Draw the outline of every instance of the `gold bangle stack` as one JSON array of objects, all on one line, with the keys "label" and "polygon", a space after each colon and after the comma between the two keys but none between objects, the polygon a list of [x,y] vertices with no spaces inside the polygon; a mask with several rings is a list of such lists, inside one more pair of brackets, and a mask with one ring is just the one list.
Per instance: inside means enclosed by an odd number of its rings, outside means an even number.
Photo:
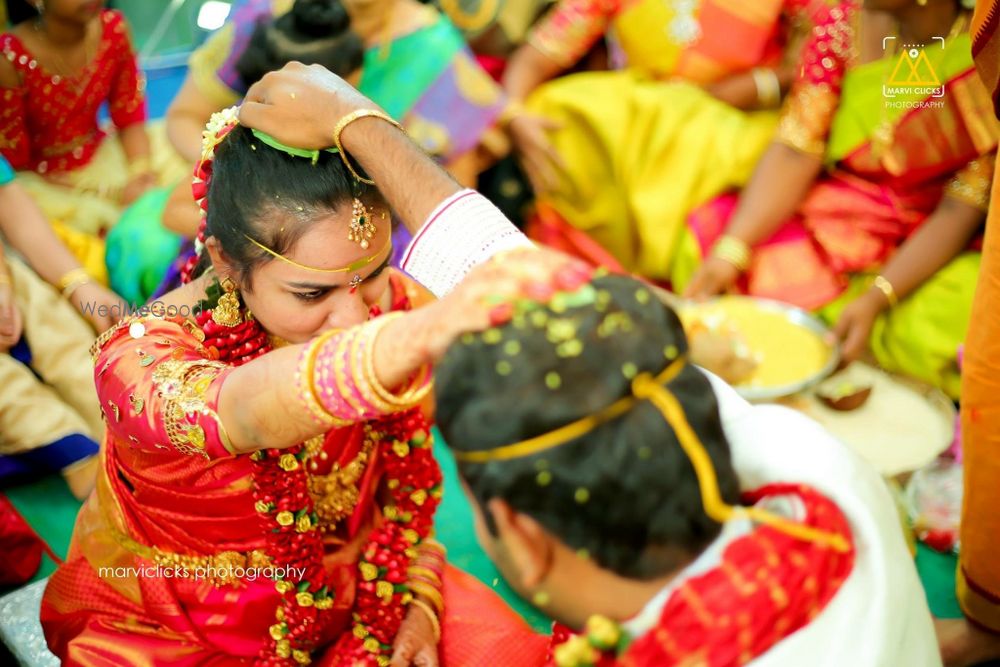
[{"label": "gold bangle stack", "polygon": [[444,602],[441,592],[429,584],[421,581],[412,581],[407,583],[407,586],[414,595],[419,595],[429,600],[436,610],[439,615],[444,613]]},{"label": "gold bangle stack", "polygon": [[390,412],[406,410],[419,404],[429,393],[433,386],[429,379],[430,368],[424,367],[419,370],[412,381],[398,394],[394,394],[380,383],[377,377],[374,366],[374,347],[378,336],[384,327],[402,315],[402,313],[391,313],[373,320],[368,326],[366,352],[364,356],[364,373],[365,383],[374,395],[373,404],[390,406]]},{"label": "gold bangle stack", "polygon": [[421,577],[425,579],[430,583],[437,586],[442,585],[439,576],[434,571],[427,567],[418,565],[411,565],[407,571],[408,575],[415,577]]},{"label": "gold bangle stack", "polygon": [[711,256],[725,261],[733,266],[741,273],[745,272],[750,266],[751,252],[749,245],[740,239],[729,235],[723,235],[714,245],[711,252]]},{"label": "gold bangle stack", "polygon": [[340,331],[334,329],[323,334],[312,341],[306,349],[301,360],[296,379],[299,386],[299,393],[300,397],[313,417],[323,426],[327,428],[344,425],[348,423],[334,417],[324,408],[317,395],[314,376],[316,359],[318,352],[327,341]]},{"label": "gold bangle stack", "polygon": [[373,180],[361,177],[352,164],[341,142],[341,134],[348,125],[361,118],[368,117],[378,118],[387,122],[402,131],[406,132],[400,124],[385,113],[380,110],[374,109],[359,109],[344,116],[337,124],[334,129],[334,142],[340,156],[346,167],[356,180],[371,185],[376,185]]},{"label": "gold bangle stack", "polygon": [[898,297],[894,287],[891,282],[882,275],[878,275],[873,280],[872,286],[880,291],[885,297],[890,309],[895,307],[898,303]]},{"label": "gold bangle stack", "polygon": [[750,72],[756,88],[758,101],[761,107],[766,109],[775,108],[779,106],[781,99],[781,87],[777,74],[773,68],[753,68]]},{"label": "gold bangle stack", "polygon": [[439,643],[441,639],[442,631],[440,622],[437,615],[436,615],[431,607],[425,601],[415,598],[409,601],[411,605],[414,605],[425,613],[432,625],[435,639],[435,643]]},{"label": "gold bangle stack", "polygon": [[69,299],[76,290],[85,284],[92,281],[86,270],[81,267],[72,270],[63,275],[57,282],[57,286],[64,298]]}]

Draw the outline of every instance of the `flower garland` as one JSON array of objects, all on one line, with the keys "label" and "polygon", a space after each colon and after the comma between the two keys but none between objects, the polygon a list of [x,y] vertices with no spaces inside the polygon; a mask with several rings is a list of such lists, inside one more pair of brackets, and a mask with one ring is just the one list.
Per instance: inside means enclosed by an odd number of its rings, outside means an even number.
[{"label": "flower garland", "polygon": [[[385,468],[380,486],[390,492],[382,513],[385,520],[371,533],[358,565],[360,580],[354,605],[352,630],[343,634],[332,650],[351,665],[386,667],[390,663],[392,645],[412,597],[406,585],[408,568],[417,555],[416,547],[431,535],[434,513],[440,501],[442,476],[433,456],[428,424],[420,408],[414,408],[365,425],[365,433]],[[323,569],[324,545],[307,472],[308,449],[302,444],[290,448],[260,450],[252,454],[254,506],[267,541],[265,549],[273,564],[287,572],[304,572],[301,580],[279,579],[274,585],[282,597],[275,611],[275,623],[270,626],[269,635],[254,664],[269,667],[285,667],[308,664],[323,637],[328,633],[330,620],[321,612],[333,608],[335,583]],[[249,313],[238,327],[219,326],[210,317],[222,290],[213,283],[197,318],[199,336],[213,357],[239,366],[273,349],[264,330]],[[234,109],[215,115],[205,132],[203,157],[196,168],[193,192],[203,211],[207,210],[206,198],[214,149],[237,123]],[[408,310],[409,300],[404,295],[393,307]],[[198,235],[202,248],[205,236],[204,217]],[[184,281],[190,281],[190,271],[185,272]]]}]

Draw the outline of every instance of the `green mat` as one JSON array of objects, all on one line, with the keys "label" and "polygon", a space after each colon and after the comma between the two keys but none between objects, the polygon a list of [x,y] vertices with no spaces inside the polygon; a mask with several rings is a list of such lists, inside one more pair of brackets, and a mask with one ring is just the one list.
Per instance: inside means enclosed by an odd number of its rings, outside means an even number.
[{"label": "green mat", "polygon": [[[515,594],[502,579],[477,542],[473,529],[471,509],[460,486],[454,461],[436,432],[435,452],[444,474],[445,495],[436,518],[437,537],[448,549],[448,558],[453,565],[475,576],[496,591],[538,631],[548,632],[549,620]],[[52,476],[34,482],[4,490],[14,505],[57,555],[65,557],[79,503],[70,493],[60,476]],[[954,592],[957,557],[938,553],[918,544],[916,563],[933,614],[941,618],[959,618],[961,614]],[[33,581],[50,575],[56,566],[46,558]]]},{"label": "green mat", "polygon": [[[517,596],[500,577],[498,572],[477,543],[474,532],[471,511],[460,486],[453,458],[435,431],[435,453],[441,465],[445,480],[445,495],[436,517],[437,538],[448,548],[449,561],[457,567],[475,576],[498,593],[538,631],[548,632],[551,621]],[[76,515],[81,504],[71,495],[61,476],[50,476],[31,483],[9,488],[4,491],[17,509],[60,558],[66,555]],[[46,577],[54,571],[55,565],[46,556],[39,571],[32,581]]]},{"label": "green mat", "polygon": [[[67,552],[76,516],[82,504],[70,492],[62,477],[54,474],[34,482],[2,490],[25,519],[60,558],[64,558]],[[55,564],[46,555],[32,582],[46,577],[55,570]]]}]

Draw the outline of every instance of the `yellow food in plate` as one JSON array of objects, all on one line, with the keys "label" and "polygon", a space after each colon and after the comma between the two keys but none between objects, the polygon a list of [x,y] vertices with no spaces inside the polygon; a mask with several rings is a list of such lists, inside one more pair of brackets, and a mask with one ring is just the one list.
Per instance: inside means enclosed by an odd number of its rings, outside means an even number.
[{"label": "yellow food in plate", "polygon": [[[695,363],[700,363],[696,353],[700,346],[697,341],[699,336],[724,336],[730,340],[734,353],[722,369],[713,369],[711,361],[706,365],[736,386],[766,388],[790,385],[814,376],[824,368],[830,359],[831,350],[828,344],[815,332],[791,320],[788,311],[744,297],[723,297],[714,301],[682,307],[679,314],[690,339]],[[741,364],[742,376],[734,379],[729,371],[735,368],[735,364]],[[745,368],[748,361],[752,364],[752,369]]]}]

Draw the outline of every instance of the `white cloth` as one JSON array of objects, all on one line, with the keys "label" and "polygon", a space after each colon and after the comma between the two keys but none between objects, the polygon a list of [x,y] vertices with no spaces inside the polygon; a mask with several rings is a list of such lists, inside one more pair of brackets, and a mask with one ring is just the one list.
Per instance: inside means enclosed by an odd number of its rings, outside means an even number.
[{"label": "white cloth", "polygon": [[435,208],[404,253],[400,267],[439,298],[451,291],[474,267],[502,251],[523,247],[532,247],[533,243],[505,217],[502,212],[478,192],[467,189],[454,194]]},{"label": "white cloth", "polygon": [[60,661],[48,651],[40,622],[40,609],[41,599],[48,580],[44,579],[18,589],[0,598],[0,639],[20,665],[27,667],[58,667]]},{"label": "white cloth", "polygon": [[749,664],[760,667],[938,667],[942,664],[930,613],[923,589],[902,534],[895,505],[880,474],[811,419],[793,410],[771,405],[751,406],[719,378],[707,373],[719,401],[723,427],[731,445],[734,467],[744,490],[778,482],[802,483],[812,486],[836,503],[851,524],[856,554],[854,569],[836,595],[813,621]]}]

